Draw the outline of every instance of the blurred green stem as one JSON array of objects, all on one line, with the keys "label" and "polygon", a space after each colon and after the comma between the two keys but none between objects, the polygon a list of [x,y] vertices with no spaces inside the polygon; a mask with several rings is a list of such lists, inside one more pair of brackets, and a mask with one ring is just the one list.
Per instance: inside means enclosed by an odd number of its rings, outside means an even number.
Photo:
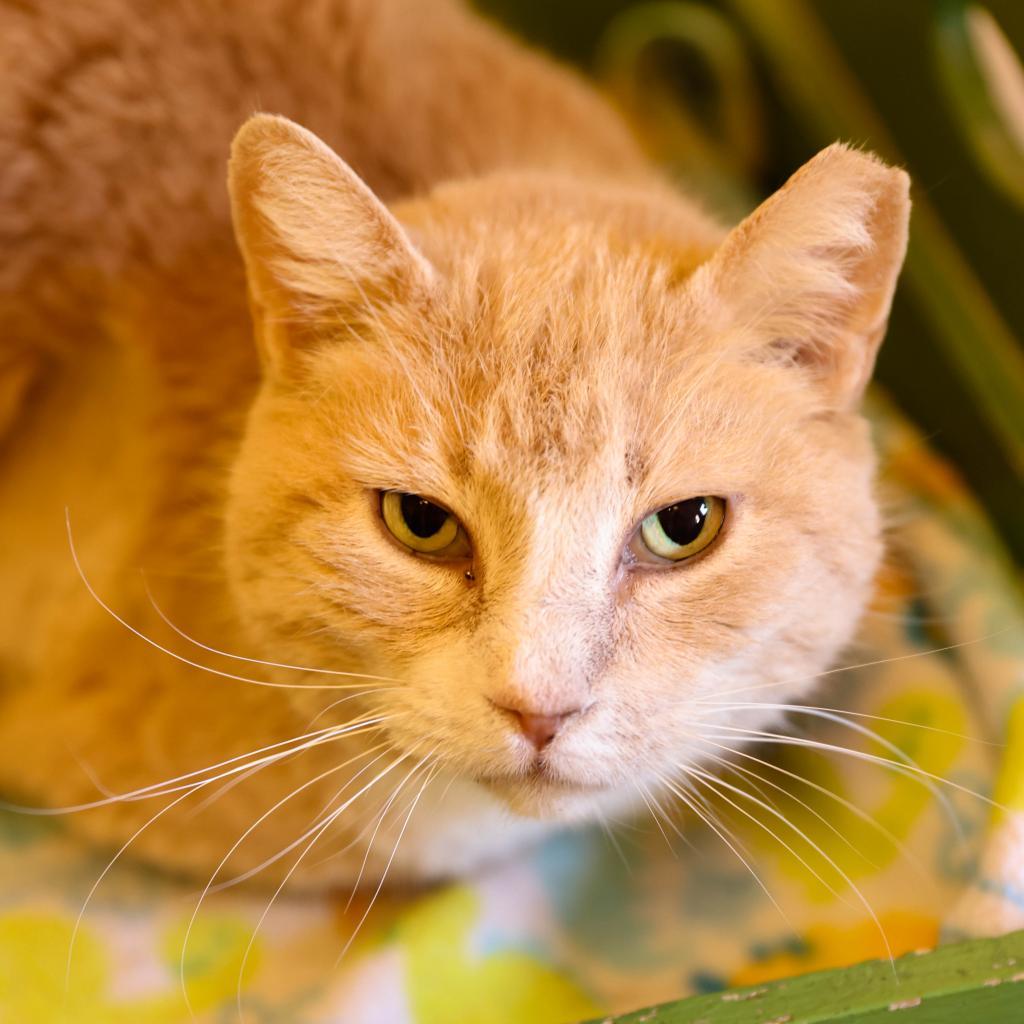
[{"label": "blurred green stem", "polygon": [[1020,207],[1024,209],[1024,144],[1017,138],[1021,126],[1010,123],[1011,112],[998,102],[998,88],[993,88],[1001,76],[1006,88],[1021,77],[1020,63],[989,13],[979,6],[958,0],[947,0],[940,7],[935,26],[934,47],[937,70],[954,118],[979,167],[995,185]]}]

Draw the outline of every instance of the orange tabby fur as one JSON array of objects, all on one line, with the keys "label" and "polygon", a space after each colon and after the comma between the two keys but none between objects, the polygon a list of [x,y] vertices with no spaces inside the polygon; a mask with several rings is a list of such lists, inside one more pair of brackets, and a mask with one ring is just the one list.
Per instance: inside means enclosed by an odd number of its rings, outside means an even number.
[{"label": "orange tabby fur", "polygon": [[[139,835],[133,848],[153,860],[206,875],[264,810],[310,781],[230,855],[227,873],[256,867],[301,836],[347,778],[392,771],[341,816],[296,876],[310,884],[349,884],[381,876],[431,756],[441,761],[392,865],[392,878],[419,879],[464,871],[563,822],[622,809],[699,753],[701,701],[746,685],[773,702],[798,695],[850,639],[881,549],[870,446],[856,407],[880,341],[906,240],[907,177],[842,146],[824,152],[731,234],[658,180],[613,112],[586,86],[451,3],[369,0],[37,4],[0,0],[0,469],[3,586],[0,599],[0,785],[30,800],[68,806],[158,782],[379,709],[381,726],[268,765],[189,817],[196,795]],[[620,565],[623,541],[649,511],[696,493],[730,497],[722,541],[692,565],[644,573]],[[422,492],[456,511],[474,541],[473,576],[411,557],[388,540],[375,511],[376,488]],[[543,755],[548,775],[494,705],[583,710]],[[170,799],[111,803],[73,817],[85,835],[119,844]],[[266,688],[191,668],[136,637],[90,597],[69,556],[65,507],[84,573],[97,595],[133,627],[187,658],[232,675],[303,688]],[[229,660],[177,636],[154,608],[146,587],[175,626],[216,649],[271,661],[370,675],[359,692],[312,688],[360,681]],[[371,845],[374,817],[405,775],[420,763]],[[234,141],[228,196],[223,174],[232,137],[256,108],[298,120],[257,116]]]}]

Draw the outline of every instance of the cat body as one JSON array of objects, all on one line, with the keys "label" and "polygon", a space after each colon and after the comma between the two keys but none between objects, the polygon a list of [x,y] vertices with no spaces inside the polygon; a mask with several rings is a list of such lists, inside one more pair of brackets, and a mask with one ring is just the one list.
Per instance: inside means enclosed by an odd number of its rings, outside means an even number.
[{"label": "cat body", "polygon": [[[798,697],[852,637],[881,549],[870,443],[856,406],[880,342],[906,238],[906,176],[839,146],[824,152],[732,233],[660,181],[614,113],[586,86],[455,5],[394,0],[332,0],[310,5],[222,2],[23,4],[0,1],[0,248],[0,565],[0,786],[31,804],[96,805],[68,819],[97,842],[131,844],[140,856],[201,875],[283,877],[311,886],[422,880],[466,872],[565,823],[622,814],[671,794],[686,766],[710,755],[705,723],[758,729],[775,714],[755,705]],[[650,559],[637,530],[658,510],[703,494],[724,508],[719,537],[685,565]],[[403,547],[381,518],[386,494],[422,495],[457,523],[461,554],[443,560]],[[732,690],[751,706],[723,712],[714,703]]]}]

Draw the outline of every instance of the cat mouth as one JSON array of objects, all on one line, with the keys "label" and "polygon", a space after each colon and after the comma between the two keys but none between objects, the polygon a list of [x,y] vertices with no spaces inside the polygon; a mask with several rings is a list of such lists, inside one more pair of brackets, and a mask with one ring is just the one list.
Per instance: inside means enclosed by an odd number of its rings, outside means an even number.
[{"label": "cat mouth", "polygon": [[531,789],[538,792],[576,794],[587,792],[598,792],[608,787],[593,783],[584,783],[566,778],[553,770],[543,762],[538,761],[525,771],[519,774],[508,775],[482,774],[475,776],[475,781],[495,792],[504,793],[513,790]]}]

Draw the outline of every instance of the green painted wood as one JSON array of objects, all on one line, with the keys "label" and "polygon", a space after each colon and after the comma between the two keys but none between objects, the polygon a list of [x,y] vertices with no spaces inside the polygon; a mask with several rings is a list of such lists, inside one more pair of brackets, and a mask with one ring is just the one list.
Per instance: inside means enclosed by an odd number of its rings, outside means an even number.
[{"label": "green painted wood", "polygon": [[1024,1024],[1024,931],[993,939],[978,940],[942,947],[930,953],[905,955],[894,962],[872,961],[841,969],[813,973],[776,982],[697,997],[597,1020],[591,1024],[834,1024]]}]

